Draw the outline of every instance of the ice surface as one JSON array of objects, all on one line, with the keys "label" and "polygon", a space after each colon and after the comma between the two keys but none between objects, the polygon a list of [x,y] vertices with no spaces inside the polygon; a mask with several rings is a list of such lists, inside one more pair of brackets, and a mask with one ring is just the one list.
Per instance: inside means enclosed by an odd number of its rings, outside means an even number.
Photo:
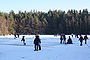
[{"label": "ice surface", "polygon": [[[85,44],[83,40],[83,46],[80,46],[80,44],[78,40],[78,38],[73,37],[72,40],[73,40],[73,44],[62,44],[58,43],[60,42],[59,38],[60,38],[59,36],[49,35],[40,35],[41,42],[42,42],[41,44],[42,50],[38,51],[34,51],[34,46],[33,41],[35,37],[34,35],[25,35],[26,45],[25,47],[21,41],[21,39],[23,35],[20,35],[20,38],[16,38],[15,40],[13,35],[7,35],[5,36],[0,36],[0,60],[90,60],[90,36],[88,35],[89,38],[87,42],[89,43]],[[67,34],[67,40],[68,38],[69,34],[68,36]]]}]

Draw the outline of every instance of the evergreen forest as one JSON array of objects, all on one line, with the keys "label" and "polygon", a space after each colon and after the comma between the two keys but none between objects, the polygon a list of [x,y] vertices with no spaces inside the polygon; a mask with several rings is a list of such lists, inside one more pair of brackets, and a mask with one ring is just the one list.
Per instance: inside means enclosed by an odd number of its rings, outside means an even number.
[{"label": "evergreen forest", "polygon": [[31,10],[30,12],[24,11],[25,12],[19,11],[17,12],[19,13],[15,13],[12,9],[9,13],[4,12],[0,12],[0,35],[13,34],[27,34],[25,35],[30,34],[63,34],[61,33],[70,34],[72,33],[77,34],[89,34],[90,32],[90,15],[87,9],[79,10],[80,11],[74,10],[70,9],[72,10],[68,10],[67,12],[60,10],[50,10],[47,12],[38,11],[34,10],[33,11]]}]

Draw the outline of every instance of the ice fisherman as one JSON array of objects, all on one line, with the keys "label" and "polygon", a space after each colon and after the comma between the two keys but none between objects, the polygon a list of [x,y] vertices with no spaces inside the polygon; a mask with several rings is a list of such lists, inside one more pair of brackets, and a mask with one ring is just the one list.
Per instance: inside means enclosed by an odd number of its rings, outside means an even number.
[{"label": "ice fisherman", "polygon": [[73,44],[72,42],[72,38],[71,40],[70,35],[68,41],[67,39],[67,44]]}]

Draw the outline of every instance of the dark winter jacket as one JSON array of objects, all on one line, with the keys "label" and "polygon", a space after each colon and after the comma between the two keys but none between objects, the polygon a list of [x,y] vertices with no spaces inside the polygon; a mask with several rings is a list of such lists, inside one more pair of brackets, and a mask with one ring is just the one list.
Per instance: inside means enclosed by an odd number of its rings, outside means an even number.
[{"label": "dark winter jacket", "polygon": [[82,36],[79,38],[80,42],[82,42],[84,40]]},{"label": "dark winter jacket", "polygon": [[66,36],[64,34],[63,39],[66,40]]},{"label": "dark winter jacket", "polygon": [[63,37],[61,35],[60,40],[63,40]]},{"label": "dark winter jacket", "polygon": [[67,44],[72,44],[72,39],[70,37],[67,42]]},{"label": "dark winter jacket", "polygon": [[34,44],[38,45],[39,44],[42,42],[40,41],[39,37],[36,37],[34,40]]},{"label": "dark winter jacket", "polygon": [[25,39],[23,37],[21,41],[25,41]]}]

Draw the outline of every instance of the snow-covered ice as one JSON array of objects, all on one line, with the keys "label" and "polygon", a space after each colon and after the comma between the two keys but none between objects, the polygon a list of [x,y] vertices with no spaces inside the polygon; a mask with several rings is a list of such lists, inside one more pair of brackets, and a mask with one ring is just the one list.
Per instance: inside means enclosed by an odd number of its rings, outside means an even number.
[{"label": "snow-covered ice", "polygon": [[[35,37],[34,35],[25,35],[26,45],[25,47],[21,41],[21,39],[23,35],[20,35],[20,38],[16,38],[15,40],[13,35],[8,35],[6,36],[0,36],[0,60],[90,60],[90,36],[88,35],[89,38],[87,42],[89,43],[85,44],[83,40],[83,46],[80,46],[78,39],[79,38],[72,38],[73,42],[73,44],[62,44],[58,43],[60,42],[59,38],[60,38],[59,36],[49,35],[40,35],[41,42],[42,42],[41,44],[42,50],[38,51],[34,51],[34,46],[33,41]],[[69,34],[68,36],[67,34],[67,40],[68,38]]]}]

